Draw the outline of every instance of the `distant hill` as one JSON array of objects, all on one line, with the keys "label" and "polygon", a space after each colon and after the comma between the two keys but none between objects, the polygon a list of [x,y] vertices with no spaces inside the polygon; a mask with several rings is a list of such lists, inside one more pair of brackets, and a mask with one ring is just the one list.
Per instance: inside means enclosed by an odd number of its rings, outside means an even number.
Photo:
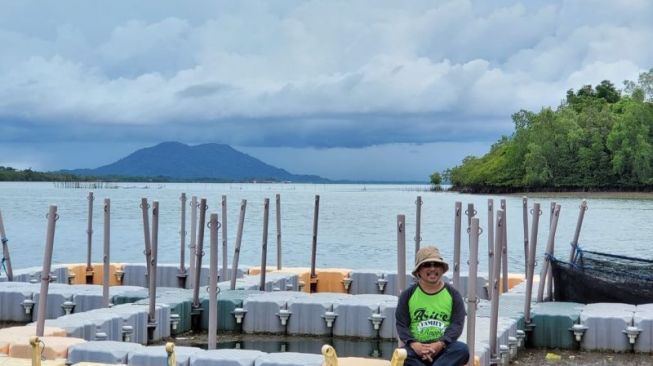
[{"label": "distant hill", "polygon": [[164,142],[155,146],[141,149],[111,164],[94,169],[84,169],[68,170],[64,172],[85,176],[114,176],[137,177],[163,177],[171,179],[188,181],[193,180],[224,181],[281,181],[304,182],[326,182],[330,180],[314,175],[296,175],[284,170],[265,163],[244,153],[238,151],[227,145],[214,143],[191,146],[176,142]]}]

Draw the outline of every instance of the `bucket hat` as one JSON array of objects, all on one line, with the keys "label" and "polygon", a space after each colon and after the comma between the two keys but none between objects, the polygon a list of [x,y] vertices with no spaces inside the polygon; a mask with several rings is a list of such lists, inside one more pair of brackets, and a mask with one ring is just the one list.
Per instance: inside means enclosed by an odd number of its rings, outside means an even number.
[{"label": "bucket hat", "polygon": [[416,255],[415,261],[415,265],[412,275],[415,276],[421,265],[427,262],[431,262],[440,263],[444,266],[444,272],[447,272],[449,268],[448,263],[444,261],[442,256],[438,248],[434,246],[426,246],[419,249]]}]

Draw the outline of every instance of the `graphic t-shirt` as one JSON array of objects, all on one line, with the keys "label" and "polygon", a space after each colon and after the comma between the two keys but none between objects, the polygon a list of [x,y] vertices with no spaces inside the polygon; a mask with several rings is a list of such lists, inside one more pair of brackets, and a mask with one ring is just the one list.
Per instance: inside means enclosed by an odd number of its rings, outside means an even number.
[{"label": "graphic t-shirt", "polygon": [[420,342],[432,342],[442,337],[451,320],[453,300],[449,292],[445,288],[434,294],[427,294],[418,286],[408,301],[410,317],[410,330],[415,339]]}]

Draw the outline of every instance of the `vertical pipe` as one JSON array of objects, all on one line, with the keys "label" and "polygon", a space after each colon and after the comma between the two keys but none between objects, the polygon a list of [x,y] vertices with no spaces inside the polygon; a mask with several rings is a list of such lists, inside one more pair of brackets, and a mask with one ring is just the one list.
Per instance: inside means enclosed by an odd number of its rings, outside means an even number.
[{"label": "vertical pipe", "polygon": [[497,339],[498,317],[500,291],[500,274],[502,250],[504,234],[505,226],[504,227],[505,213],[503,210],[497,210],[497,214],[495,232],[494,267],[495,265],[494,277],[492,280],[493,292],[493,296],[491,300],[491,312],[490,335],[490,349],[491,359],[498,359],[498,344]]},{"label": "vertical pipe", "polygon": [[556,205],[552,217],[551,225],[548,238],[544,264],[540,274],[540,284],[539,282],[537,301],[542,302],[543,301],[544,293],[545,278],[547,278],[548,273],[550,270],[550,258],[554,253],[554,243],[560,209],[560,205]]},{"label": "vertical pipe", "polygon": [[13,274],[10,257],[8,243],[8,239],[7,239],[1,211],[0,212],[0,239],[2,243],[3,256],[3,260],[5,268],[4,267],[7,277],[7,281],[13,281]]},{"label": "vertical pipe", "polygon": [[398,253],[397,286],[397,297],[406,287],[406,246],[405,223],[405,215],[397,215],[397,248]]},{"label": "vertical pipe", "polygon": [[151,256],[149,266],[149,308],[148,317],[151,330],[152,329],[152,325],[156,323],[155,313],[156,297],[157,272],[158,254],[158,235],[159,213],[159,201],[153,201],[152,208],[151,249]]},{"label": "vertical pipe", "polygon": [[507,248],[508,244],[507,237],[507,219],[506,200],[501,198],[501,208],[503,212],[504,217],[503,222],[503,229],[502,248],[501,246],[502,253],[501,255],[502,259],[501,263],[502,279],[502,292],[506,292],[509,290],[508,273],[508,263]]},{"label": "vertical pipe", "polygon": [[266,266],[267,264],[267,251],[268,233],[269,211],[269,199],[265,197],[264,204],[263,231],[262,236],[262,250],[261,265],[260,282],[259,291],[265,291]]},{"label": "vertical pipe", "polygon": [[227,195],[222,195],[221,203],[222,217],[222,222],[220,226],[222,230],[222,271],[221,273],[222,277],[222,281],[226,281],[228,278],[228,253],[227,220]]},{"label": "vertical pipe", "polygon": [[[92,264],[92,246],[93,224],[93,203],[94,199],[93,192],[89,192],[87,197],[88,203],[88,208],[87,231],[87,249],[86,272],[86,283],[89,284],[89,278],[90,276],[90,283],[92,283],[92,273],[93,269]],[[89,276],[89,272],[91,275]]]},{"label": "vertical pipe", "polygon": [[492,281],[494,277],[494,204],[493,199],[488,199],[488,259],[488,286],[487,284],[488,299],[492,299],[493,294],[493,290]]},{"label": "vertical pipe", "polygon": [[550,225],[551,225],[553,221],[554,213],[556,205],[556,203],[557,202],[553,201],[550,204]]},{"label": "vertical pipe", "polygon": [[477,296],[476,288],[478,264],[478,248],[480,231],[478,218],[473,218],[471,223],[470,250],[470,262],[467,292],[467,344],[469,348],[469,352],[471,361],[470,365],[474,364],[473,363],[475,351],[475,322],[476,318]]},{"label": "vertical pipe", "polygon": [[[574,234],[571,244],[571,251],[569,259],[570,263],[574,262],[576,257],[576,249],[578,245],[579,236],[583,221],[585,212],[587,209],[587,201],[583,200],[581,204],[578,218],[577,223]],[[1,217],[0,219],[0,226],[1,224]]]},{"label": "vertical pipe", "polygon": [[180,261],[178,275],[178,284],[180,288],[185,288],[185,280],[187,275],[185,265],[185,252],[186,224],[186,208],[187,198],[185,193],[181,193],[180,199],[181,203],[180,212],[180,251]]},{"label": "vertical pipe", "polygon": [[531,324],[530,309],[532,295],[532,291],[534,279],[534,272],[536,252],[537,240],[539,224],[539,218],[541,214],[540,205],[539,203],[534,203],[532,213],[531,237],[529,245],[528,255],[527,274],[526,279],[527,281],[524,314],[525,324]]},{"label": "vertical pipe", "polygon": [[104,204],[104,216],[103,257],[103,307],[109,307],[109,292],[110,270],[111,269],[110,260],[110,199],[105,197]]},{"label": "vertical pipe", "polygon": [[57,206],[50,204],[47,216],[48,223],[47,225],[45,249],[41,274],[41,283],[38,308],[38,312],[36,332],[36,336],[40,337],[44,337],[44,325],[46,317],[47,301],[47,297],[50,279],[50,273],[55,231],[55,225],[58,218],[57,210]]},{"label": "vertical pipe", "polygon": [[454,230],[454,250],[453,273],[453,285],[455,289],[460,289],[459,283],[460,281],[460,258],[461,236],[461,227],[462,207],[462,203],[456,200],[455,205]]},{"label": "vertical pipe", "polygon": [[421,210],[423,202],[421,196],[417,196],[416,205],[416,223],[415,244],[415,255],[420,248],[421,240]]},{"label": "vertical pipe", "polygon": [[197,239],[195,253],[196,251],[196,262],[194,282],[193,291],[193,308],[199,308],[200,305],[199,300],[200,278],[202,266],[203,246],[204,235],[204,231],[206,220],[207,201],[206,198],[201,198],[199,208],[199,217]]},{"label": "vertical pipe", "polygon": [[143,221],[144,235],[144,242],[145,248],[144,252],[146,261],[146,280],[149,284],[149,276],[151,257],[151,237],[149,221],[149,205],[146,198],[141,198],[141,205]]},{"label": "vertical pipe", "polygon": [[529,242],[529,238],[528,215],[528,199],[525,195],[522,199],[522,214],[523,218],[524,248],[524,262],[525,276],[527,277],[528,260]]},{"label": "vertical pipe", "polygon": [[281,211],[280,194],[276,194],[276,227],[277,261],[277,270],[282,270],[282,247],[281,224]]},{"label": "vertical pipe", "polygon": [[243,229],[246,210],[247,200],[243,199],[241,202],[239,219],[233,260],[232,261],[232,271],[230,287],[231,290],[234,290],[236,283],[239,259]]},{"label": "vertical pipe", "polygon": [[208,350],[216,349],[217,337],[217,323],[218,319],[217,314],[217,301],[218,253],[217,240],[218,242],[218,230],[219,226],[217,214],[214,213],[210,215],[209,227],[210,229],[210,265],[209,298]]},{"label": "vertical pipe", "polygon": [[196,257],[196,241],[197,219],[197,214],[198,204],[196,196],[192,196],[190,205],[191,209],[190,218],[190,232],[189,255],[189,276],[191,280],[191,286],[195,285],[193,281],[195,277]]},{"label": "vertical pipe", "polygon": [[317,239],[318,228],[319,208],[319,195],[315,195],[314,213],[313,228],[312,244],[311,257],[310,288],[312,293],[316,291],[317,284],[316,265]]}]

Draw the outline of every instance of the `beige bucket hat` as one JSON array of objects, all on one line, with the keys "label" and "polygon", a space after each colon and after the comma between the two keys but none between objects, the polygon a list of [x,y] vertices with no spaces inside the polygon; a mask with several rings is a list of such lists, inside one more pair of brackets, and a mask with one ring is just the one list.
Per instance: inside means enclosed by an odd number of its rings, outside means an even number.
[{"label": "beige bucket hat", "polygon": [[415,261],[415,265],[412,275],[415,276],[421,265],[427,262],[434,262],[443,264],[444,268],[444,272],[448,271],[449,267],[448,263],[444,261],[442,256],[438,248],[434,246],[427,246],[420,248],[416,255]]}]

